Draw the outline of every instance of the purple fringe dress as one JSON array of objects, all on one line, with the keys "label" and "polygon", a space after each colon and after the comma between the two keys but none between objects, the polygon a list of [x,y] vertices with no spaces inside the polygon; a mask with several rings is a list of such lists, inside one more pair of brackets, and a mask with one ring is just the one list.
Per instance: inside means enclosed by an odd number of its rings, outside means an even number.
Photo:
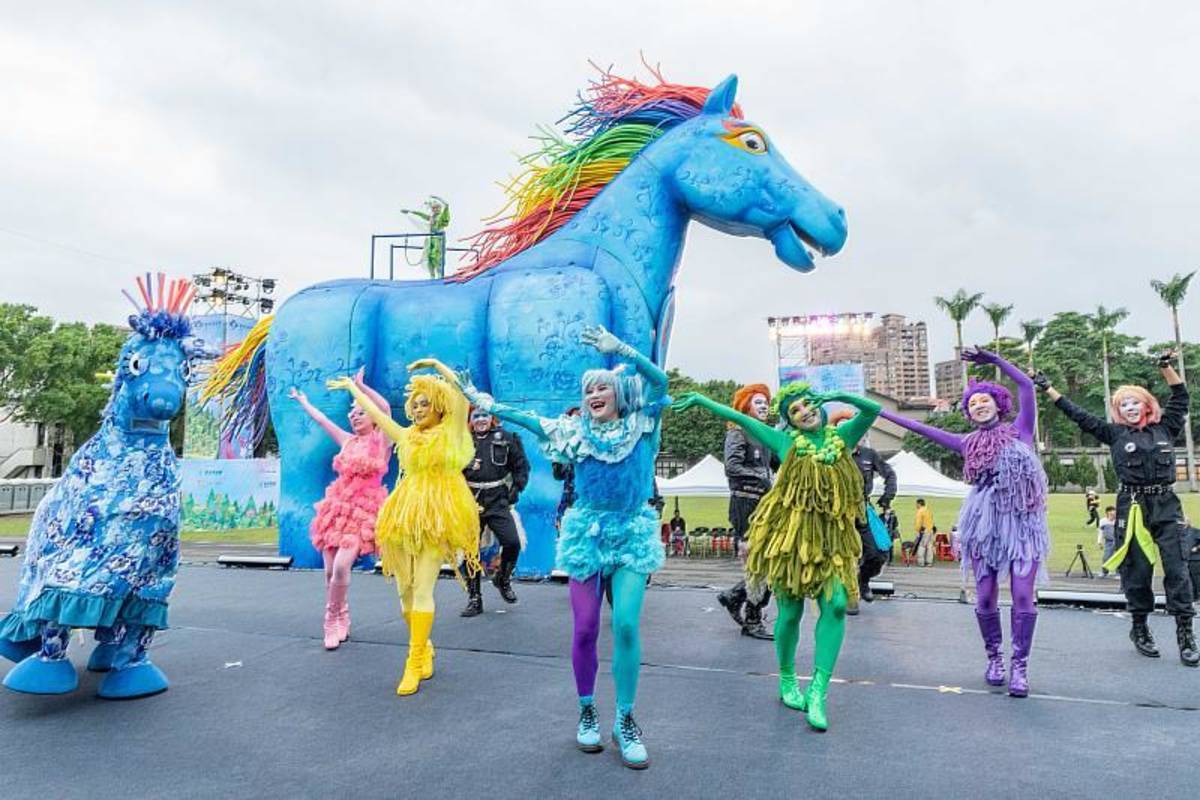
[{"label": "purple fringe dress", "polygon": [[964,574],[986,569],[1003,578],[1012,573],[1024,577],[1036,566],[1038,583],[1048,582],[1046,560],[1050,545],[1047,518],[1047,479],[1035,452],[1020,440],[1017,429],[1011,423],[1002,423],[968,433],[963,441],[964,479],[973,486],[960,511],[958,526]]}]

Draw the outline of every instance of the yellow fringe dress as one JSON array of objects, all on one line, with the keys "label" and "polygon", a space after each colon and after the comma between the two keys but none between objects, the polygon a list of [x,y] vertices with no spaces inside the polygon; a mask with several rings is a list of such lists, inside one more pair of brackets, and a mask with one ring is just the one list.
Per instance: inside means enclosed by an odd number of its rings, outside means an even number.
[{"label": "yellow fringe dress", "polygon": [[468,573],[478,573],[479,509],[462,471],[474,459],[475,449],[468,425],[468,401],[438,377],[422,375],[413,377],[409,391],[410,395],[425,394],[443,411],[440,423],[423,429],[414,425],[389,427],[386,431],[394,442],[401,473],[395,487],[380,509],[376,527],[376,538],[384,575],[395,576],[399,559],[413,556],[427,548],[435,548],[446,562],[454,565],[465,559]]},{"label": "yellow fringe dress", "polygon": [[811,455],[799,453],[794,446],[789,451],[774,486],[762,499],[750,520],[748,533],[749,547],[745,572],[752,587],[767,588],[796,599],[832,592],[834,579],[840,580],[851,600],[858,597],[857,573],[862,544],[855,522],[864,512],[862,477],[846,447],[831,465]]}]

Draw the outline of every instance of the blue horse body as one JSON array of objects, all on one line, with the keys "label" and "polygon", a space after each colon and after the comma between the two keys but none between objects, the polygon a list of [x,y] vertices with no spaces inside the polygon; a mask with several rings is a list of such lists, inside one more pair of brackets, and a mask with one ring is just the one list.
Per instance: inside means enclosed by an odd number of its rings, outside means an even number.
[{"label": "blue horse body", "polygon": [[[601,324],[662,366],[665,362],[673,314],[673,286],[689,220],[695,218],[728,233],[769,237],[782,261],[805,272],[813,265],[800,240],[828,254],[841,248],[846,232],[843,211],[820,195],[779,156],[745,154],[721,140],[737,83],[733,77],[714,90],[704,113],[671,129],[647,147],[583,209],[551,236],[472,279],[401,282],[338,279],[302,290],[280,308],[266,346],[267,390],[281,453],[280,549],[306,567],[322,563],[307,540],[313,507],[331,478],[332,445],[315,424],[285,397],[291,386],[301,389],[329,415],[347,412],[346,394],[327,392],[323,382],[366,365],[366,380],[400,410],[409,361],[431,355],[456,368],[468,368],[476,385],[501,402],[556,416],[579,403],[582,372],[611,364],[578,341],[583,326]],[[554,513],[560,491],[542,455],[529,447],[533,475],[519,505],[529,541],[520,563],[521,574],[545,575],[554,566]]]}]

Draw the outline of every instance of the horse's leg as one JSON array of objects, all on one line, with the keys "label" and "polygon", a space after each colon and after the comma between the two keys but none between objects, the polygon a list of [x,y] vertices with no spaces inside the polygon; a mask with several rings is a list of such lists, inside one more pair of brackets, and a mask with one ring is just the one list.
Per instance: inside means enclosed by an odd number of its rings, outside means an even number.
[{"label": "horse's leg", "polygon": [[4,681],[4,686],[15,691],[33,694],[64,694],[75,690],[78,685],[78,677],[74,666],[67,658],[71,629],[48,621],[43,625],[41,633],[41,646],[38,652],[28,656],[9,672]]},{"label": "horse's leg", "polygon": [[137,624],[130,624],[125,626],[117,647],[111,670],[102,681],[98,690],[98,696],[105,699],[131,699],[150,696],[165,691],[169,685],[166,677],[160,669],[149,660],[147,650],[155,634],[155,629]]},{"label": "horse's leg", "polygon": [[95,638],[97,645],[90,656],[87,669],[92,672],[107,672],[111,670],[116,656],[117,646],[123,634],[123,626],[119,623],[112,627],[103,627],[95,629]]}]

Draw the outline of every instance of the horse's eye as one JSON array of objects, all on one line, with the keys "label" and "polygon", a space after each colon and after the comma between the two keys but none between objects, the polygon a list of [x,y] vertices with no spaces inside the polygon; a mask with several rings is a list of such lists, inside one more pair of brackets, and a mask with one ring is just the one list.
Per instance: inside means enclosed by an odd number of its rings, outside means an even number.
[{"label": "horse's eye", "polygon": [[758,132],[752,131],[747,131],[740,134],[737,138],[743,148],[752,153],[758,154],[765,153],[767,148],[764,138]]},{"label": "horse's eye", "polygon": [[140,353],[136,353],[130,357],[128,364],[128,369],[131,374],[135,376],[139,376],[145,372],[149,363],[149,359]]},{"label": "horse's eye", "polygon": [[185,361],[180,365],[180,373],[182,378],[185,383],[190,381],[191,373],[191,367],[189,362]]}]

